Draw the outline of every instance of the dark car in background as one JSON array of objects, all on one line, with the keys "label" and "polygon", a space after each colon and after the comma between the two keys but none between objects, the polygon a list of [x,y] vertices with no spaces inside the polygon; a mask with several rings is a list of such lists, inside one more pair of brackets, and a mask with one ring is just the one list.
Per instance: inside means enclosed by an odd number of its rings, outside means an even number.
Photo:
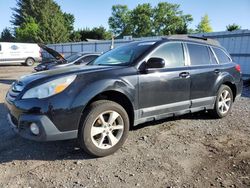
[{"label": "dark car in background", "polygon": [[41,63],[35,67],[33,68],[37,71],[43,71],[48,70],[75,65],[83,65],[88,63],[92,61],[101,55],[101,53],[97,53],[93,52],[94,53],[88,52],[89,53],[84,52],[80,52],[71,54],[70,56],[64,57],[63,56],[63,55],[56,51],[44,45],[40,45],[42,44],[38,45],[45,51],[51,55],[55,59],[47,61]]},{"label": "dark car in background", "polygon": [[90,154],[96,156],[105,156],[111,154],[121,147],[127,138],[130,127],[146,122],[199,111],[210,111],[215,117],[220,118],[227,116],[230,112],[236,98],[242,93],[242,82],[240,68],[231,58],[224,48],[216,41],[204,38],[196,38],[189,36],[171,36],[158,40],[132,42],[107,52],[85,66],[78,67],[74,66],[32,74],[24,77],[14,83],[9,90],[6,96],[6,104],[9,110],[8,119],[10,124],[18,134],[26,138],[38,141],[44,141],[73,139],[77,138],[81,147]]}]

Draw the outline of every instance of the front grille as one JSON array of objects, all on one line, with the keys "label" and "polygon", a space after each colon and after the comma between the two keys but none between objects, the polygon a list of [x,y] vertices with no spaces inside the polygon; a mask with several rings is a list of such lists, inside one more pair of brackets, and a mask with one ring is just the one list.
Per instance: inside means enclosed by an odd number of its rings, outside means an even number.
[{"label": "front grille", "polygon": [[24,87],[22,82],[14,82],[9,90],[7,95],[7,99],[10,101],[14,101],[18,96],[23,89]]}]

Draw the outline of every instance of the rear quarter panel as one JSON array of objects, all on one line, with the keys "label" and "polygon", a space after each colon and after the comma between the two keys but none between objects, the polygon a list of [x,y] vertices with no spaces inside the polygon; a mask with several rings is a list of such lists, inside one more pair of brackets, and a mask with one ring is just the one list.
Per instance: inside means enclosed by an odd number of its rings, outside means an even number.
[{"label": "rear quarter panel", "polygon": [[214,90],[213,88],[214,95],[217,95],[217,91],[218,91],[221,85],[227,82],[231,83],[237,86],[239,84],[242,82],[241,75],[242,74],[235,69],[236,63],[232,62],[231,63],[221,64],[220,64],[218,68],[219,68],[221,72],[217,78],[216,82],[214,84]]}]

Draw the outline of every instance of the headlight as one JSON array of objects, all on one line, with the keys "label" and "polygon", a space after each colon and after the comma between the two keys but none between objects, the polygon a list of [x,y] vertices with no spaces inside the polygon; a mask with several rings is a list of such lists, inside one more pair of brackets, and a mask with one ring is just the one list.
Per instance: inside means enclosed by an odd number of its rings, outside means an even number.
[{"label": "headlight", "polygon": [[49,82],[43,84],[39,86],[32,88],[25,92],[25,93],[22,98],[22,99],[35,98],[42,99],[59,93],[66,89],[75,79],[76,77],[76,75],[73,75],[69,76],[53,80]]}]

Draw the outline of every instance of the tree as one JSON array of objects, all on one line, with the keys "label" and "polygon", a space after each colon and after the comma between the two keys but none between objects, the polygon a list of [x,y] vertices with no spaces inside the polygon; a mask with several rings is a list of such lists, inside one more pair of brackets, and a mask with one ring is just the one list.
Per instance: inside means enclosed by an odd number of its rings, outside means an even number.
[{"label": "tree", "polygon": [[81,35],[80,30],[76,30],[78,31],[73,31],[70,35],[70,41],[73,42],[78,42],[83,41],[81,39]]},{"label": "tree", "polygon": [[109,32],[102,26],[98,27],[94,27],[91,31],[92,32],[90,32],[92,36],[91,35],[91,39],[96,39],[100,40],[111,39],[112,37],[112,33]]},{"label": "tree", "polygon": [[133,10],[131,11],[130,22],[132,29],[132,35],[135,37],[143,37],[152,35],[152,22],[151,20],[153,13],[151,5],[148,3],[147,3],[140,5],[140,4]]},{"label": "tree", "polygon": [[20,27],[16,28],[16,37],[17,41],[24,42],[36,42],[38,39],[39,26],[38,25],[32,17],[28,17],[26,22],[23,23]]},{"label": "tree", "polygon": [[65,21],[66,26],[68,30],[69,33],[70,31],[70,33],[74,31],[74,25],[75,19],[74,15],[67,13],[63,13],[63,14]]},{"label": "tree", "polygon": [[192,22],[193,20],[192,16],[188,14],[187,15],[183,15],[183,13],[180,9],[180,5],[176,4],[173,4],[165,2],[160,2],[154,9],[154,15],[153,19],[154,21],[155,35],[159,35],[178,34],[186,34],[188,31],[188,24]]},{"label": "tree", "polygon": [[130,17],[131,12],[128,8],[127,5],[116,5],[112,6],[112,15],[109,19],[108,22],[111,29],[114,34],[118,36],[121,35],[130,35],[132,31],[131,32]]},{"label": "tree", "polygon": [[5,42],[14,42],[15,40],[15,39],[12,34],[9,28],[5,28],[1,33],[0,41]]},{"label": "tree", "polygon": [[227,31],[229,31],[240,30],[241,28],[242,27],[234,23],[232,24],[230,24],[226,26]]},{"label": "tree", "polygon": [[113,38],[112,37],[112,33],[106,30],[103,26],[98,26],[100,27],[95,27],[91,29],[87,28],[83,29],[80,29],[76,31],[72,32],[72,34],[70,36],[70,40],[73,42],[86,41],[86,39],[106,40]]},{"label": "tree", "polygon": [[188,26],[193,20],[193,19],[192,15],[188,14],[187,15],[183,15],[181,16],[182,20],[181,25],[180,23],[179,27],[177,27],[176,33],[179,34],[187,34],[192,30],[188,28]]},{"label": "tree", "polygon": [[[74,17],[73,15],[62,12],[60,6],[52,0],[17,0],[17,7],[13,9],[13,15],[11,21],[17,30],[17,33],[23,33],[19,36],[23,36],[27,37],[29,35],[30,40],[35,41],[33,42],[52,43],[65,42],[69,40],[69,36],[73,29]],[[33,37],[32,32],[34,32],[34,28],[35,28],[37,35]],[[30,24],[30,18],[34,19]],[[37,24],[38,28],[34,27]],[[27,33],[24,35],[22,34]],[[19,27],[19,32],[18,30]]]},{"label": "tree", "polygon": [[177,33],[183,34],[188,32],[188,26],[193,20],[192,16],[188,14],[186,16],[180,9],[180,5],[176,4],[173,4],[165,2],[160,2],[156,7],[152,7],[149,3],[139,5],[132,10],[129,10],[127,6],[123,5],[116,5],[112,7],[112,14],[109,20],[109,25],[111,29],[116,36],[132,35],[135,37],[140,37],[154,35],[158,35],[179,34]]},{"label": "tree", "polygon": [[209,18],[207,14],[205,14],[201,19],[201,20],[197,27],[196,31],[199,33],[206,33],[211,32],[213,31],[211,26]]}]

